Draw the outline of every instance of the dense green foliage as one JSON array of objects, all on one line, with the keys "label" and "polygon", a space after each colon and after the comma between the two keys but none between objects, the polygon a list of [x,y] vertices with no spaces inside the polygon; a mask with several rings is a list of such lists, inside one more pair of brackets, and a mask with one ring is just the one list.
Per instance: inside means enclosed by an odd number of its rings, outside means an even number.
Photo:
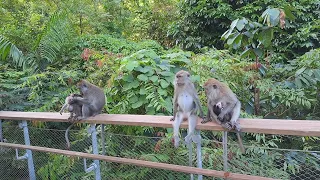
[{"label": "dense green foliage", "polygon": [[[320,81],[320,2],[312,0],[291,1],[279,0],[246,0],[242,1],[202,0],[174,1],[176,0],[154,1],[94,1],[84,0],[78,3],[73,0],[54,3],[50,1],[3,0],[0,4],[0,48],[0,110],[31,111],[47,111],[58,112],[66,96],[77,91],[74,84],[81,79],[86,79],[102,88],[108,97],[103,113],[123,114],[172,115],[173,78],[175,73],[182,68],[190,71],[200,97],[201,102],[204,108],[207,101],[201,85],[209,78],[213,77],[229,85],[238,97],[242,104],[241,116],[250,118],[309,119],[319,119]],[[263,148],[289,148],[320,151],[317,137],[291,137],[248,133],[243,136],[245,144],[250,144],[246,155],[240,155],[237,147],[232,147],[230,153],[237,159],[241,159],[235,167],[231,167],[232,171],[241,173],[240,169],[250,169],[252,174],[288,179],[290,173],[301,173],[302,167],[312,167],[319,171],[319,164],[312,155],[303,155],[299,152],[273,153]],[[171,143],[172,129],[143,127],[117,126],[110,126],[106,129],[110,133],[154,136],[160,132],[166,136],[160,140],[124,139],[134,145],[122,145],[121,150],[110,150],[109,155],[171,163],[171,156],[183,157],[188,151],[183,147],[175,150]],[[52,155],[49,162],[43,165],[37,173],[42,178],[62,179],[67,172],[83,167],[74,166],[76,161],[57,155]],[[134,169],[127,171],[124,166],[112,165],[102,171],[113,177],[140,179],[148,177],[148,173],[157,174],[155,170],[149,169],[136,173]],[[203,161],[211,168],[222,169],[222,164],[218,161],[223,151],[204,139],[203,148]],[[65,129],[65,125],[54,123],[43,123],[33,122],[33,126],[60,129]],[[221,140],[221,133],[213,132],[202,132],[203,137]],[[149,140],[152,145],[140,152],[133,151]],[[303,159],[303,165],[293,160],[298,156]],[[114,142],[110,141],[108,145],[120,149]],[[84,177],[82,173],[73,175],[74,178]],[[168,177],[178,177],[168,171]]]}]

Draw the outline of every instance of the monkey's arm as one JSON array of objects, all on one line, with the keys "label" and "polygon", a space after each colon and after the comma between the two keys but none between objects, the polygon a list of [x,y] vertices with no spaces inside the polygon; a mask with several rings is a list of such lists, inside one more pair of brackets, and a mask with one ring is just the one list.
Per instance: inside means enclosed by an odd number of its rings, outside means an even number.
[{"label": "monkey's arm", "polygon": [[177,98],[178,97],[174,96],[173,103],[173,116],[170,120],[170,121],[174,121],[176,116],[178,104],[177,102]]},{"label": "monkey's arm", "polygon": [[195,92],[194,97],[196,105],[198,107],[200,114],[200,116],[203,120],[204,118],[204,114],[201,106],[200,101],[196,93]]},{"label": "monkey's arm", "polygon": [[66,107],[67,107],[68,103],[65,103],[59,112],[62,116],[62,113]]},{"label": "monkey's arm", "polygon": [[211,118],[215,120],[219,125],[221,125],[221,121],[219,121],[217,116],[214,112],[213,110],[213,106],[209,105],[208,107],[208,111],[210,111],[210,117],[208,118]]},{"label": "monkey's arm", "polygon": [[207,115],[205,119],[201,121],[201,123],[205,123],[213,120],[213,119],[220,125],[221,123],[218,119],[216,114],[215,114],[213,110],[213,106],[209,103],[207,103],[208,111],[207,110]]},{"label": "monkey's arm", "polygon": [[88,99],[80,97],[74,97],[71,99],[71,103],[75,103],[73,102],[76,101],[80,103],[82,105],[83,104],[90,105],[91,103]]}]

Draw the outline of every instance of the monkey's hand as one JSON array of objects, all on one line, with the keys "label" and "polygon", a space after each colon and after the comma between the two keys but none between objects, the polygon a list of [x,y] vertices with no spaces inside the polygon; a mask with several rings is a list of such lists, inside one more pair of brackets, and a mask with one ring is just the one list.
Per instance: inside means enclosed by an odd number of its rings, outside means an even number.
[{"label": "monkey's hand", "polygon": [[217,119],[221,122],[223,122],[224,115],[222,113],[218,115]]},{"label": "monkey's hand", "polygon": [[239,122],[236,122],[234,126],[235,130],[238,132],[242,131],[241,130],[241,128]]},{"label": "monkey's hand", "polygon": [[180,140],[179,136],[174,136],[174,144],[175,148],[178,148]]}]

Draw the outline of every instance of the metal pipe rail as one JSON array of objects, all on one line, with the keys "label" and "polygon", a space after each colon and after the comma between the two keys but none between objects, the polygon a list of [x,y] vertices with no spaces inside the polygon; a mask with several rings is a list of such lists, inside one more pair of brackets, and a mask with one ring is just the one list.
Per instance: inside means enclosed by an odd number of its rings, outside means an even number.
[{"label": "metal pipe rail", "polygon": [[[293,135],[300,136],[320,136],[320,121],[312,120],[291,120],[269,119],[243,119],[241,117],[239,121],[243,132],[259,133],[272,134]],[[139,115],[110,114],[101,114],[94,117],[91,117],[86,120],[80,121],[80,123],[112,124],[117,125],[142,126],[161,127],[169,128],[172,127],[172,121],[168,120],[172,117],[170,116]],[[69,117],[69,114],[65,113],[61,115],[57,112],[26,112],[4,111],[0,111],[0,119],[13,120],[27,120],[32,121],[55,122],[70,122],[66,119]],[[205,124],[201,124],[199,118],[196,129],[201,130],[224,131],[222,127],[214,122],[209,122]],[[187,128],[187,121],[181,123],[181,128]]]},{"label": "metal pipe rail", "polygon": [[23,149],[43,152],[59,154],[69,156],[79,157],[91,159],[102,160],[102,161],[118,163],[125,164],[140,166],[141,167],[154,168],[179,172],[187,173],[191,173],[214,177],[227,178],[231,180],[253,180],[251,179],[258,180],[272,180],[272,178],[268,178],[264,177],[247,175],[235,173],[226,172],[206,169],[202,169],[193,167],[177,165],[162,163],[147,161],[132,159],[116,157],[102,155],[98,155],[80,152],[70,151],[50,148],[35,146],[19,145],[21,144],[4,143],[0,142],[0,146],[11,148]]}]

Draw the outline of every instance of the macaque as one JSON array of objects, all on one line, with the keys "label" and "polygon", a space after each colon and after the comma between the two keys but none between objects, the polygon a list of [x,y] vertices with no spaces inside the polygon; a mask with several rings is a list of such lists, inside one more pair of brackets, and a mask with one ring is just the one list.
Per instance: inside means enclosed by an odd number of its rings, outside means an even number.
[{"label": "macaque", "polygon": [[[81,105],[82,106],[81,110],[81,114],[82,114],[80,118],[77,118],[77,120],[82,120],[87,118],[91,116],[96,116],[94,115],[100,114],[106,102],[105,101],[105,95],[102,89],[84,80],[81,80],[77,85],[80,91],[81,96],[73,96],[70,101],[72,105],[74,103]],[[68,133],[71,128],[75,123],[72,123],[67,129],[65,133],[65,137],[67,144],[67,149],[70,149],[70,143],[68,137]]]},{"label": "macaque", "polygon": [[72,100],[73,97],[82,97],[81,95],[77,94],[70,94],[65,100],[65,104],[63,106],[60,111],[61,116],[62,114],[62,113],[67,107],[67,109],[70,113],[68,120],[73,121],[72,123],[67,129],[65,133],[65,137],[67,146],[67,149],[70,149],[70,142],[68,138],[68,133],[69,131],[75,123],[76,122],[74,121],[79,119],[77,118],[82,116],[82,106],[79,102],[75,101]]},{"label": "macaque", "polygon": [[96,116],[94,115],[100,114],[106,102],[105,99],[105,95],[102,89],[90,83],[85,80],[81,80],[77,85],[79,89],[82,96],[83,97],[73,97],[71,101],[73,102],[74,101],[82,105],[82,117],[79,119],[85,119],[91,116]]},{"label": "macaque", "polygon": [[69,116],[68,120],[75,120],[80,116],[82,116],[82,105],[81,105],[78,103],[74,101],[71,101],[73,97],[83,97],[79,94],[70,94],[67,98],[66,96],[65,103],[59,112],[62,116],[62,112],[67,108],[67,109],[70,113],[70,118]]},{"label": "macaque", "polygon": [[238,119],[240,115],[241,104],[236,96],[227,85],[211,77],[204,85],[205,91],[207,98],[207,103],[208,111],[206,119],[200,123],[205,123],[213,119],[220,125],[229,130],[234,128],[237,132],[238,142],[242,153],[246,153],[245,152],[240,134],[241,128],[239,122],[238,124]]},{"label": "macaque", "polygon": [[[229,113],[225,115],[222,120],[219,120],[219,121],[224,128],[228,129],[232,129],[230,122],[230,120],[232,115],[233,114]],[[218,116],[221,112],[221,110],[222,110],[224,106],[223,107],[222,102],[218,102],[217,104],[212,107],[213,108],[213,112]]]},{"label": "macaque", "polygon": [[197,92],[190,78],[190,73],[186,71],[182,70],[177,72],[175,76],[174,84],[174,88],[173,111],[173,118],[170,119],[173,121],[174,137],[174,146],[177,148],[179,145],[180,138],[179,137],[179,128],[182,121],[188,120],[189,125],[188,126],[188,134],[185,138],[185,143],[190,143],[191,139],[194,134],[198,116],[196,114],[198,110],[200,113],[200,117],[203,118],[203,113],[197,93]]}]

